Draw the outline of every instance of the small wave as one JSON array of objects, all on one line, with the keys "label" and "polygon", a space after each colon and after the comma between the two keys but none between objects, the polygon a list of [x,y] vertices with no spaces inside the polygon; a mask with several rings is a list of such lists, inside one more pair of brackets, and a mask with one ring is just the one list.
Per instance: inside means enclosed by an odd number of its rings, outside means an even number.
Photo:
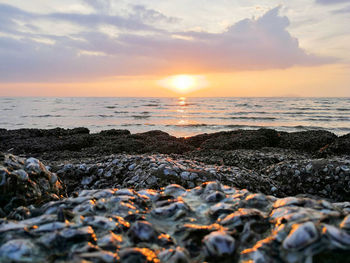
[{"label": "small wave", "polygon": [[133,117],[135,119],[147,119],[151,117],[147,115],[133,115],[130,117]]},{"label": "small wave", "polygon": [[316,126],[307,126],[301,125],[298,125],[294,126],[282,126],[280,127],[291,129],[309,130],[326,130],[322,127]]},{"label": "small wave", "polygon": [[46,115],[24,115],[20,117],[27,118],[59,118],[64,117],[66,116],[58,115],[44,114]]},{"label": "small wave", "polygon": [[127,111],[114,111],[114,113],[119,114],[125,114],[130,112]]},{"label": "small wave", "polygon": [[104,108],[111,109],[115,109],[117,107],[115,106],[107,106]]},{"label": "small wave", "polygon": [[268,114],[268,112],[262,111],[236,111],[238,112],[233,112],[229,114],[232,115],[237,115],[252,114]]},{"label": "small wave", "polygon": [[150,107],[158,107],[161,105],[157,104],[146,104],[141,106]]},{"label": "small wave", "polygon": [[266,128],[266,126],[252,125],[237,125],[239,124],[235,125],[234,124],[232,125],[221,125],[222,127],[232,129],[253,129]]},{"label": "small wave", "polygon": [[272,117],[254,117],[244,116],[241,116],[237,117],[231,117],[228,119],[232,119],[247,120],[276,120],[276,118]]},{"label": "small wave", "polygon": [[350,121],[350,118],[346,117],[342,117],[328,116],[323,116],[325,117],[315,118],[307,118],[303,120],[308,121],[316,121],[321,122],[319,121],[325,122],[336,121],[334,122],[339,121]]},{"label": "small wave", "polygon": [[235,104],[236,107],[247,107],[251,105],[247,103],[242,103],[240,104]]},{"label": "small wave", "polygon": [[350,108],[338,108],[335,110],[340,111],[350,111]]},{"label": "small wave", "polygon": [[101,114],[97,116],[100,116],[98,117],[104,118],[115,117],[112,115],[107,115]]},{"label": "small wave", "polygon": [[186,127],[184,128],[189,127],[187,128],[196,127],[204,127],[215,126],[217,125],[207,124],[169,124],[164,126],[169,127]]}]

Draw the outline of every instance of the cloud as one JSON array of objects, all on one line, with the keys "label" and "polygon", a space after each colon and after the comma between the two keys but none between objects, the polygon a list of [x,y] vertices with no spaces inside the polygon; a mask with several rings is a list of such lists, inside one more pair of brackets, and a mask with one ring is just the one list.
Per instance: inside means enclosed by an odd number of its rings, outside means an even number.
[{"label": "cloud", "polygon": [[345,14],[350,13],[350,6],[346,6],[346,7],[332,11],[333,14]]},{"label": "cloud", "polygon": [[[280,16],[278,7],[271,10],[258,19],[245,19],[234,24],[221,33],[195,32],[190,31],[182,32],[170,32],[161,30],[154,26],[159,21],[171,22],[173,18],[166,16],[159,12],[142,6],[133,6],[126,17],[102,13],[88,14],[76,14],[54,13],[43,15],[25,12],[7,5],[0,5],[0,17],[5,26],[6,34],[0,36],[0,81],[4,82],[75,81],[84,81],[111,76],[128,75],[196,73],[250,70],[280,69],[296,66],[312,66],[333,63],[336,59],[309,54],[299,46],[298,40],[290,35],[287,29],[289,22],[288,17]],[[35,33],[36,28],[31,21],[38,20],[71,23],[78,25],[83,29],[77,33],[57,34],[46,32]],[[121,30],[117,36],[113,37],[98,29],[98,25],[111,25]],[[37,39],[46,39],[38,42]]]},{"label": "cloud", "polygon": [[316,0],[316,3],[326,5],[337,4],[346,3],[350,3],[350,0]]},{"label": "cloud", "polygon": [[151,9],[149,9],[142,5],[135,5],[133,6],[132,7],[133,12],[131,16],[132,17],[136,18],[139,20],[153,23],[156,22],[161,21],[169,23],[176,23],[180,21],[180,19],[175,17],[170,17],[166,16],[158,11]]}]

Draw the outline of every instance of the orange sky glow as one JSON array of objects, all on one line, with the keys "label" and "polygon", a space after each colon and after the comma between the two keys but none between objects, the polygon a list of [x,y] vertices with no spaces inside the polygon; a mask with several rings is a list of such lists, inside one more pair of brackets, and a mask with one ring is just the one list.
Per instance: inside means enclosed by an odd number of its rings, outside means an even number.
[{"label": "orange sky glow", "polygon": [[[184,91],[180,91],[175,88],[164,87],[161,82],[165,80],[171,84],[168,79],[173,76],[133,76],[109,78],[98,81],[84,82],[32,83],[7,83],[1,84],[0,96],[55,96],[62,97],[66,96],[71,97],[79,96],[124,97],[167,97],[180,96],[184,95],[188,97],[209,97],[214,96],[218,97],[233,96],[243,97],[266,96],[313,96],[338,97],[350,95],[347,83],[350,83],[350,79],[346,69],[339,66],[326,66],[314,68],[301,68],[297,67],[283,70],[247,71],[234,73],[206,74],[200,76],[206,83],[195,83],[193,88]],[[329,86],[338,86],[337,90],[330,90]]]}]

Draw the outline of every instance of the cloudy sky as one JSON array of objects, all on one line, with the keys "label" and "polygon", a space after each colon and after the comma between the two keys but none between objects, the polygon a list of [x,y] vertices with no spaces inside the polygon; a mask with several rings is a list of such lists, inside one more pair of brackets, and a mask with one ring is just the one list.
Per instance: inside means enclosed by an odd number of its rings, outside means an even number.
[{"label": "cloudy sky", "polygon": [[255,0],[185,0],[167,1],[145,0],[49,0],[0,0],[0,96],[169,96],[177,95],[174,91],[166,89],[160,85],[162,79],[178,74],[192,74],[206,79],[207,86],[188,94],[192,96],[350,96],[350,7],[350,0]]}]

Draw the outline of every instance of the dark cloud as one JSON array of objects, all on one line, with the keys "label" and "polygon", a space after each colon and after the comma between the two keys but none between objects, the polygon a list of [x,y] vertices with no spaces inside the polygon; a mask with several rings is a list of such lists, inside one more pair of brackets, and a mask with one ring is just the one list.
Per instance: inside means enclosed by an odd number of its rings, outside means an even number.
[{"label": "dark cloud", "polygon": [[[0,81],[4,82],[47,81],[83,81],[101,77],[121,75],[155,74],[164,73],[168,74],[183,73],[221,72],[226,71],[277,69],[292,67],[296,65],[311,66],[335,62],[334,58],[321,57],[309,54],[300,47],[297,39],[291,36],[287,29],[289,22],[288,18],[279,15],[279,8],[272,9],[259,19],[245,19],[229,27],[225,32],[215,34],[204,32],[167,32],[145,25],[139,20],[163,20],[168,18],[157,12],[140,6],[135,6],[131,13],[140,12],[137,17],[122,18],[99,13],[94,15],[62,14],[37,15],[41,18],[52,20],[60,20],[78,24],[91,29],[74,35],[66,36],[58,36],[23,33],[20,38],[0,37]],[[96,25],[105,23],[120,27],[133,29],[114,38],[96,30]],[[11,12],[5,21],[14,34],[18,31],[15,24],[11,22],[12,17],[27,19],[35,19],[36,15],[16,9],[6,10]],[[48,38],[56,42],[52,46],[35,41],[35,37]],[[0,15],[3,9],[9,6],[0,5]],[[147,34],[137,32],[148,29]]]},{"label": "dark cloud", "polygon": [[350,3],[350,0],[316,0],[316,3],[326,5],[338,4],[343,3]]}]

